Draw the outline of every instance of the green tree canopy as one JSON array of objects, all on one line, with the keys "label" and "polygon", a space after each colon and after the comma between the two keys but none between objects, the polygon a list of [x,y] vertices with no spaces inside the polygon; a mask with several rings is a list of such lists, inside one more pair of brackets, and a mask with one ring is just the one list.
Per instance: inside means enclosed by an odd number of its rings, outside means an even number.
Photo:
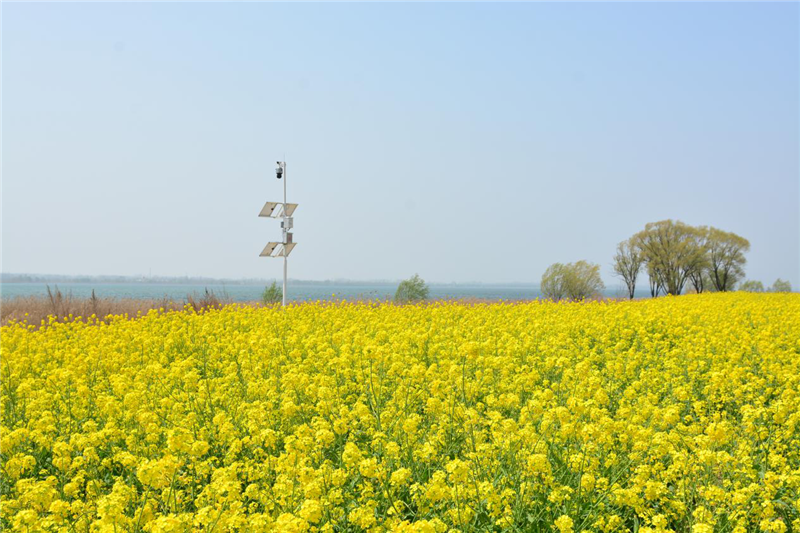
[{"label": "green tree canopy", "polygon": [[605,288],[599,273],[599,265],[582,261],[566,264],[556,263],[550,266],[542,276],[540,289],[545,297],[554,300],[559,300],[563,298],[568,298],[574,300],[583,300],[595,295]]},{"label": "green tree canopy", "polygon": [[656,285],[656,295],[661,289],[668,294],[676,295],[681,293],[691,275],[701,269],[705,258],[705,249],[702,242],[702,235],[700,230],[679,221],[665,220],[646,224],[645,229],[634,236],[634,240],[648,266],[648,272]]},{"label": "green tree canopy", "polygon": [[771,292],[792,292],[791,282],[783,280],[779,278],[774,283],[770,289]]},{"label": "green tree canopy", "polygon": [[709,277],[714,286],[715,290],[723,292],[730,290],[744,277],[744,266],[746,262],[745,254],[751,246],[748,240],[734,233],[725,231],[715,228],[709,228],[707,241],[708,259],[708,269]]},{"label": "green tree canopy", "polygon": [[548,267],[542,276],[540,285],[540,289],[545,298],[556,301],[566,297],[567,293],[566,284],[567,268],[564,264],[558,263],[554,263]]},{"label": "green tree canopy", "polygon": [[429,289],[425,282],[418,274],[414,274],[411,278],[401,281],[395,295],[395,301],[399,303],[406,303],[422,301],[428,298],[429,294]]},{"label": "green tree canopy", "polygon": [[266,305],[270,305],[278,303],[282,301],[283,291],[282,293],[282,288],[277,285],[277,282],[273,281],[272,284],[266,287],[265,288],[262,294],[262,302]]},{"label": "green tree canopy", "polygon": [[738,290],[748,292],[764,292],[764,287],[762,282],[754,280],[749,280],[744,282],[739,286]]}]

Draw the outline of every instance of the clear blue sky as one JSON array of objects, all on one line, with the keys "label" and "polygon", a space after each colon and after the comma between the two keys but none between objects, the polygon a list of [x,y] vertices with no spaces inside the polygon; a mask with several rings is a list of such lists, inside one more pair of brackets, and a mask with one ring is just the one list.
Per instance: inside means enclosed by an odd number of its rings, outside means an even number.
[{"label": "clear blue sky", "polygon": [[4,3],[2,17],[2,269],[6,272],[77,274],[138,274],[278,277],[281,262],[257,257],[264,244],[279,237],[278,223],[256,217],[265,200],[282,198],[273,163],[287,154],[290,201],[298,202],[290,277],[309,279],[399,279],[417,272],[430,281],[537,282],[549,263],[586,259],[601,264],[606,282],[614,283],[610,267],[615,245],[652,221],[668,218],[735,231],[751,240],[747,277],[770,283],[779,276],[800,287],[800,236],[798,3],[500,4]]}]

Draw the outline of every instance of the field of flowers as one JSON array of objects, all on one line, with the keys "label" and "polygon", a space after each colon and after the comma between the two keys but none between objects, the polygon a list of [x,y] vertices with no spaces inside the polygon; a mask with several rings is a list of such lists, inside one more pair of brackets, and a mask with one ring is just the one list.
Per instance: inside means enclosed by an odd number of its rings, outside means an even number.
[{"label": "field of flowers", "polygon": [[377,304],[301,304],[284,309],[231,306],[206,312],[153,312],[139,319],[115,318],[106,323],[56,322],[38,329],[17,323],[2,328],[1,529],[12,531],[170,532],[189,531],[492,531],[694,533],[759,531],[781,533],[800,530],[800,294],[735,294],[697,295],[618,303],[435,304],[412,306]]}]

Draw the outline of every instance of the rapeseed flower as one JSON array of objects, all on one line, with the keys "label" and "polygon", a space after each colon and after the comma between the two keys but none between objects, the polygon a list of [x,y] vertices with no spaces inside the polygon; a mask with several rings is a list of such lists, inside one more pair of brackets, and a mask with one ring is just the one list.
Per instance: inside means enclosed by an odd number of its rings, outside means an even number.
[{"label": "rapeseed flower", "polygon": [[448,302],[401,306],[373,303],[311,303],[280,308],[226,307],[199,313],[154,311],[137,318],[109,317],[105,322],[49,319],[41,328],[15,322],[1,328],[0,403],[0,528],[10,531],[167,532],[190,531],[381,532],[518,531],[619,533],[638,529],[644,533],[793,533],[800,527],[800,295],[731,293],[695,295],[629,302],[464,304]]}]

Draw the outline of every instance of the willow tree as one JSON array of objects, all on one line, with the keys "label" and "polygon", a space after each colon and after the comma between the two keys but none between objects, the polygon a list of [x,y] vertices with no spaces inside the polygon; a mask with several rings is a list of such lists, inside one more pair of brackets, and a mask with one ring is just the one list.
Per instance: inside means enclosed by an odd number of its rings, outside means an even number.
[{"label": "willow tree", "polygon": [[740,284],[738,288],[739,291],[750,292],[764,292],[764,286],[761,281],[753,280],[747,280]]},{"label": "willow tree", "polygon": [[778,278],[769,290],[772,292],[792,292],[791,282]]},{"label": "willow tree", "polygon": [[661,274],[657,267],[650,263],[646,263],[646,268],[648,273],[648,277],[650,293],[652,298],[658,297],[663,290],[664,292],[664,286]]},{"label": "willow tree", "polygon": [[567,293],[566,289],[567,277],[566,275],[567,269],[565,265],[560,263],[554,263],[548,267],[542,276],[540,285],[540,289],[544,297],[556,301],[566,297]]},{"label": "willow tree", "polygon": [[629,299],[633,299],[637,280],[643,261],[642,255],[640,250],[633,239],[629,239],[618,244],[616,253],[614,257],[613,267],[615,274],[623,279],[628,291]]},{"label": "willow tree", "polygon": [[646,224],[645,229],[634,236],[637,245],[641,251],[643,259],[646,263],[651,277],[651,292],[658,293],[659,289],[668,294],[675,295],[680,295],[691,275],[700,268],[705,258],[706,251],[698,236],[698,229],[678,221],[665,220]]},{"label": "willow tree", "polygon": [[716,290],[721,292],[733,290],[734,285],[744,277],[744,266],[746,262],[745,254],[751,246],[748,240],[734,233],[725,231],[715,228],[709,228],[706,245],[708,250],[708,271],[709,277]]},{"label": "willow tree", "polygon": [[697,254],[694,258],[688,265],[688,279],[696,293],[702,293],[707,287],[709,279],[708,272],[710,265],[708,250],[708,243],[714,228],[702,227],[693,227],[693,232],[694,246],[702,252]]},{"label": "willow tree", "polygon": [[598,295],[605,287],[600,275],[600,265],[581,260],[567,265],[567,281],[566,286],[567,296],[573,300],[578,301]]},{"label": "willow tree", "polygon": [[545,297],[554,300],[559,300],[565,298],[578,301],[594,296],[605,288],[600,276],[599,265],[580,260],[574,263],[563,264],[557,263],[550,266],[542,276],[540,289]]}]

